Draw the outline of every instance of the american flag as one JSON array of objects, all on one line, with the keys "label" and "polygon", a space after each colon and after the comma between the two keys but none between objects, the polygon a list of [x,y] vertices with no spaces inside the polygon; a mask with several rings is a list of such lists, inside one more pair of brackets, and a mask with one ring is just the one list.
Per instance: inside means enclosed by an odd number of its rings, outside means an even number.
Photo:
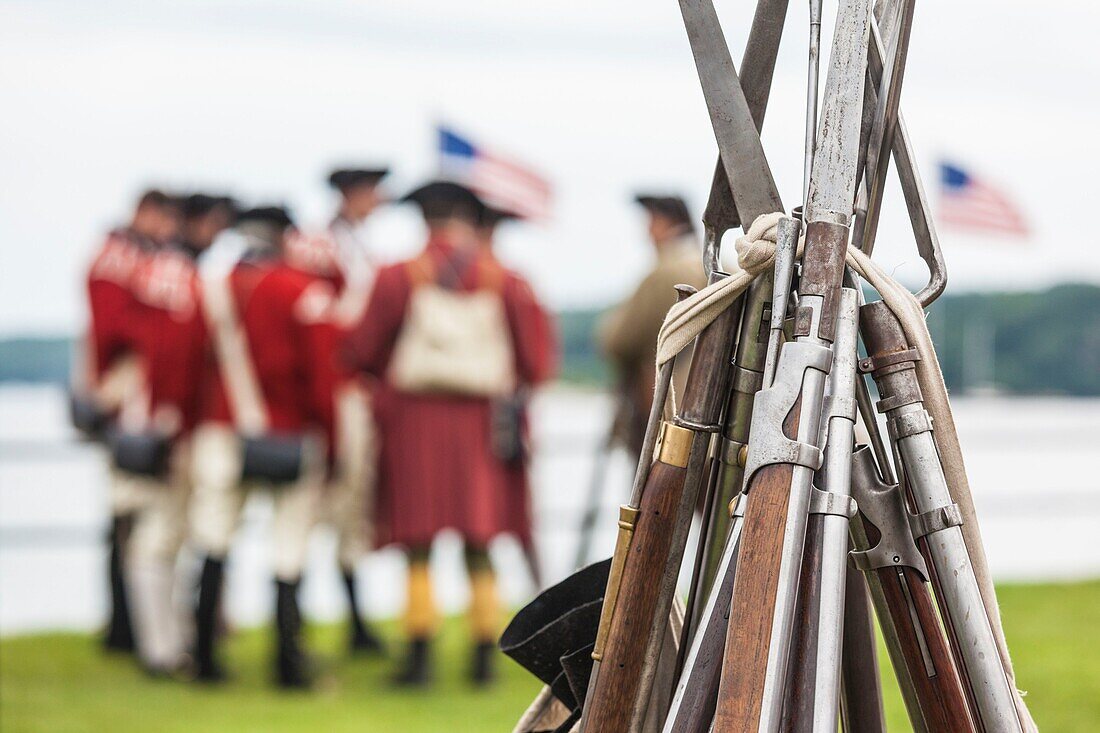
[{"label": "american flag", "polygon": [[444,176],[471,188],[491,206],[514,213],[522,218],[534,220],[546,220],[551,216],[552,188],[547,180],[524,164],[480,147],[450,128],[440,126],[438,130],[440,171]]},{"label": "american flag", "polygon": [[940,162],[940,183],[939,220],[943,223],[961,228],[1024,237],[1028,236],[1028,226],[1020,211],[1004,193],[971,174],[954,163]]}]

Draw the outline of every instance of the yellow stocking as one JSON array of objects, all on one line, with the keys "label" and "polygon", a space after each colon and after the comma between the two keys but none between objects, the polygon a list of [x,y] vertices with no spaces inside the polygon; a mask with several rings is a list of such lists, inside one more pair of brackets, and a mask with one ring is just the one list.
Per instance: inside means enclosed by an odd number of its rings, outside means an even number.
[{"label": "yellow stocking", "polygon": [[438,615],[436,610],[427,558],[412,558],[409,565],[408,576],[408,596],[404,622],[406,634],[411,638],[430,638],[436,629]]},{"label": "yellow stocking", "polygon": [[472,634],[476,642],[494,642],[500,631],[500,603],[497,590],[495,575],[491,567],[486,566],[470,567],[471,599],[469,613]]}]

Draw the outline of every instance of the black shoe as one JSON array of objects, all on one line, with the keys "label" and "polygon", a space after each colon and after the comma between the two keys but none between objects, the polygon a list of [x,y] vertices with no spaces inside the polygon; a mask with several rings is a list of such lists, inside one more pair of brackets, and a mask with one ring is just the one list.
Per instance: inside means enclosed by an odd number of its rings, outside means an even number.
[{"label": "black shoe", "polygon": [[496,680],[495,665],[496,645],[492,642],[478,642],[473,651],[471,671],[471,680],[475,686],[487,686]]},{"label": "black shoe", "polygon": [[349,608],[348,639],[348,646],[350,653],[381,654],[384,650],[384,645],[381,639],[371,627],[362,621],[358,600],[354,571],[344,568],[342,574]]},{"label": "black shoe", "polygon": [[202,682],[217,683],[225,680],[226,673],[217,660],[215,653],[217,626],[217,617],[224,575],[224,560],[208,556],[204,562],[199,585],[198,600],[195,613],[195,647],[193,652],[194,668],[194,679]]},{"label": "black shoe", "polygon": [[302,648],[301,639],[301,618],[297,598],[298,581],[291,583],[285,581],[276,580],[276,619],[277,643],[276,666],[276,682],[280,687],[294,689],[308,688],[311,684],[308,659]]},{"label": "black shoe", "polygon": [[358,616],[352,616],[349,620],[349,651],[353,654],[383,655],[385,651],[385,645],[382,639],[369,625],[364,623]]},{"label": "black shoe", "polygon": [[104,648],[110,652],[133,653],[136,649],[136,645],[129,610],[124,563],[127,543],[133,523],[133,517],[129,514],[113,516],[108,539],[110,548],[109,571],[110,615],[103,639]]},{"label": "black shoe", "polygon": [[406,687],[427,687],[431,682],[430,644],[427,638],[418,638],[410,641],[408,645],[406,658],[403,667],[394,678],[395,684]]}]

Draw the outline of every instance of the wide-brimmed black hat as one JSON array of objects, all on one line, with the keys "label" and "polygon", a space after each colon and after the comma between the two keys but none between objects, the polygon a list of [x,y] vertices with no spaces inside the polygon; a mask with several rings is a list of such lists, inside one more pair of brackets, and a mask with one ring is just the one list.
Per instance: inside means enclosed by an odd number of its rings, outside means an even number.
[{"label": "wide-brimmed black hat", "polygon": [[420,209],[425,219],[462,218],[474,224],[481,223],[487,207],[477,194],[469,188],[451,181],[435,180],[414,189],[399,199],[398,201],[415,203]]},{"label": "wide-brimmed black hat", "polygon": [[523,217],[513,211],[486,204],[482,212],[477,226],[486,227],[494,227],[499,224],[506,221],[518,220]]},{"label": "wide-brimmed black hat", "polygon": [[502,651],[550,687],[554,696],[574,714],[557,730],[568,730],[579,716],[584,702],[592,666],[592,655],[612,560],[608,559],[584,568],[543,592],[517,614],[502,635],[499,644]]},{"label": "wide-brimmed black hat", "polygon": [[328,182],[330,186],[338,190],[343,191],[359,186],[374,186],[389,173],[389,169],[385,167],[353,168],[336,168],[328,175]]},{"label": "wide-brimmed black hat", "polygon": [[234,216],[238,210],[236,202],[230,196],[201,193],[191,193],[181,197],[179,205],[181,214],[185,219],[195,219],[206,215],[218,208],[223,207],[229,212],[230,216]]},{"label": "wide-brimmed black hat", "polygon": [[267,224],[274,227],[285,228],[294,226],[294,221],[287,208],[281,205],[271,205],[251,208],[240,213],[236,219],[236,224],[254,223]]},{"label": "wide-brimmed black hat", "polygon": [[690,226],[694,225],[688,206],[682,197],[672,194],[648,194],[643,193],[635,195],[635,201],[649,212],[669,219],[677,224],[682,224]]}]

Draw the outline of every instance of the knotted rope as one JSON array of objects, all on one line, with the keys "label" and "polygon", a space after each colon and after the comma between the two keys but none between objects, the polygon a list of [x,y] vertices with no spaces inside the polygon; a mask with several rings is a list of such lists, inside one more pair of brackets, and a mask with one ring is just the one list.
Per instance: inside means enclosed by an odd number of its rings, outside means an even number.
[{"label": "knotted rope", "polygon": [[[1015,677],[1001,622],[999,610],[966,473],[961,449],[943,377],[921,305],[909,290],[896,281],[860,250],[849,245],[846,254],[846,263],[874,287],[900,322],[910,344],[922,357],[915,363],[918,381],[924,396],[924,407],[933,419],[935,439],[952,499],[959,507],[963,518],[962,533],[980,589],[987,616],[991,625],[1006,672],[1015,689]],[[704,288],[671,308],[659,332],[656,355],[656,367],[670,361],[687,346],[739,296],[745,291],[756,277],[770,268],[774,260],[778,223],[783,213],[761,215],[735,243],[738,265],[729,276]],[[1038,730],[1019,692],[1015,703],[1026,731]],[[669,406],[675,406],[675,397],[670,389]],[[801,255],[805,240],[801,237],[797,250]]]}]

